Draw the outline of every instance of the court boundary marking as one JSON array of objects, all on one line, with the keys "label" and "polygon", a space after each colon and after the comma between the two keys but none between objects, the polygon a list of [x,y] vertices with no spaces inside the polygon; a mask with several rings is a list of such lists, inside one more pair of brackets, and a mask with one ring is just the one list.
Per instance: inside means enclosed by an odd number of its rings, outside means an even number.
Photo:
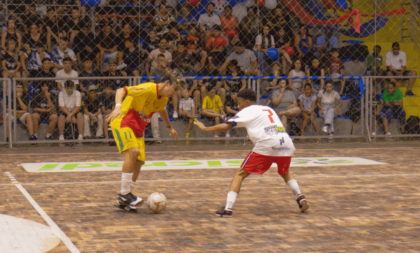
[{"label": "court boundary marking", "polygon": [[[297,176],[297,178],[328,178],[351,177],[370,177],[393,176],[420,176],[420,173],[404,173],[400,174],[376,174],[354,175],[317,175]],[[232,180],[233,176],[228,178],[208,178],[186,179],[162,179],[140,180],[135,181],[137,182],[159,182],[182,181],[207,181],[228,180]],[[18,183],[21,185],[40,185],[71,184],[96,184],[117,183],[121,183],[121,181],[83,181],[81,182],[61,182],[39,183]],[[272,177],[263,177],[255,175],[252,175],[247,178],[252,180],[265,179],[276,179],[281,178],[280,176]],[[0,184],[0,186],[6,186],[17,185],[14,183],[12,184]]]},{"label": "court boundary marking", "polygon": [[36,210],[50,227],[52,231],[55,235],[61,239],[61,240],[66,246],[70,252],[75,253],[80,253],[80,252],[70,239],[67,236],[60,228],[46,213],[32,197],[26,190],[15,178],[10,172],[7,171],[3,173],[5,173],[13,183],[12,185],[16,186],[29,202]]}]

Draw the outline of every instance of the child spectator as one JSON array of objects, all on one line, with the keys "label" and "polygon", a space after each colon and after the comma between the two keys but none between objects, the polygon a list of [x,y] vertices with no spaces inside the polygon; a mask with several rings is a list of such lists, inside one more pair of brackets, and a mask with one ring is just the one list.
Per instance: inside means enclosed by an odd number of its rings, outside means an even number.
[{"label": "child spectator", "polygon": [[279,84],[279,88],[274,89],[271,94],[269,98],[272,103],[272,107],[278,115],[284,127],[288,130],[288,125],[287,123],[288,119],[292,119],[296,117],[300,113],[300,109],[297,105],[296,98],[292,90],[286,88],[286,80],[280,80]]},{"label": "child spectator", "polygon": [[18,50],[17,50],[16,46],[16,42],[12,39],[11,39],[7,41],[7,49],[1,59],[1,63],[3,70],[3,77],[6,78],[17,78],[21,77],[19,70],[20,70],[21,64],[19,60]]},{"label": "child spectator", "polygon": [[[342,105],[342,101],[339,94],[334,89],[333,91],[333,86],[331,81],[327,81],[325,85],[325,89],[320,91],[317,98],[317,105],[320,110],[320,115],[324,120],[324,126],[322,129],[323,132],[328,133],[329,139],[333,139],[334,127],[334,117],[338,110]],[[337,101],[340,103],[336,106]]]},{"label": "child spectator", "polygon": [[[225,90],[222,86],[222,82],[218,79],[202,79],[198,81],[198,84],[200,88],[202,100],[204,100],[204,98],[207,94],[207,90],[208,92],[214,88],[219,95],[225,95]],[[221,74],[217,68],[214,62],[214,58],[212,61],[208,60],[206,60],[206,62],[205,67],[200,70],[197,74],[199,76],[220,76]]]},{"label": "child spectator", "polygon": [[[302,61],[298,59],[294,63],[290,72],[289,73],[289,77],[292,77],[288,79],[289,83],[289,87],[288,87],[294,94],[295,98],[299,97],[300,94],[303,93],[303,79],[302,79],[305,75],[304,71],[302,69]],[[296,79],[290,79],[293,77],[299,77]]]},{"label": "child spectator", "polygon": [[59,94],[58,101],[60,110],[59,109],[58,118],[59,140],[64,140],[64,131],[66,124],[77,123],[78,131],[79,135],[78,140],[83,140],[83,116],[80,110],[81,108],[81,96],[79,91],[75,90],[75,85],[72,80],[68,80],[64,82],[64,88]]},{"label": "child spectator", "polygon": [[[9,97],[6,95],[6,112],[11,112],[12,116],[11,119],[13,122],[14,118],[12,117],[16,116],[23,125],[26,126],[29,134],[30,135],[29,140],[37,140],[37,136],[34,133],[33,129],[34,129],[31,115],[28,111],[29,101],[29,96],[24,90],[24,86],[20,83],[16,83],[16,107],[14,101],[14,95],[12,92],[11,107],[12,108],[8,108]],[[9,126],[8,122],[9,118],[9,114],[6,114],[6,133],[9,138]]]},{"label": "child spectator", "polygon": [[267,50],[270,48],[275,47],[274,39],[272,35],[270,35],[271,26],[265,25],[263,28],[262,34],[260,34],[256,37],[254,50],[255,54],[258,58],[259,68],[262,73],[264,69],[264,63],[267,57]]},{"label": "child spectator", "polygon": [[304,93],[300,95],[298,99],[301,111],[301,115],[303,119],[301,130],[301,134],[303,137],[305,128],[309,121],[311,121],[316,134],[318,134],[318,128],[317,124],[315,120],[315,115],[314,111],[315,109],[315,105],[317,98],[316,94],[312,92],[312,88],[310,83],[306,83],[304,87]]},{"label": "child spectator", "polygon": [[[329,61],[328,61],[326,65],[328,74],[333,76],[333,78],[336,78],[344,74],[344,66],[343,62],[339,58],[339,53],[338,49],[334,48],[336,49],[332,49],[331,57]],[[334,80],[333,86],[335,91],[339,92],[340,95],[342,95],[344,90],[345,81],[344,79],[340,80],[336,79],[332,79]]]},{"label": "child spectator", "polygon": [[[202,110],[202,114],[207,120],[211,122],[215,121],[215,125],[216,125],[220,124],[220,120],[224,120],[226,118],[226,114],[223,108],[223,104],[221,99],[220,96],[216,95],[216,90],[213,86],[209,90],[208,95],[203,99]],[[214,132],[215,136],[215,137],[219,137],[218,132]]]},{"label": "child spectator", "polygon": [[179,104],[179,109],[180,115],[184,120],[188,122],[188,126],[185,135],[186,138],[189,138],[189,133],[193,125],[194,120],[196,113],[196,109],[194,104],[194,100],[190,97],[189,98],[188,90],[183,88],[182,93],[182,97]]},{"label": "child spectator", "polygon": [[49,92],[50,87],[47,82],[41,82],[40,92],[34,93],[34,98],[31,103],[33,109],[32,118],[34,135],[37,136],[38,126],[39,128],[39,123],[44,121],[48,122],[47,132],[45,140],[52,140],[52,134],[56,127],[58,118],[57,114],[56,109],[57,100],[55,95]]},{"label": "child spectator", "polygon": [[[45,57],[47,58],[42,59],[42,69],[34,76],[37,78],[52,78],[56,77],[52,67],[53,65],[51,62],[50,58]],[[57,83],[53,80],[44,80],[40,81],[36,81],[34,85],[33,92],[40,92],[41,90],[42,83],[47,83],[49,87],[49,92],[54,94],[57,98],[59,91],[57,87]]]},{"label": "child spectator", "polygon": [[[63,59],[63,69],[57,71],[56,75],[57,81],[56,79],[57,84],[57,88],[61,91],[65,90],[64,89],[64,82],[67,81],[59,78],[78,78],[78,73],[74,70],[72,68],[72,59],[68,57],[67,57]],[[73,84],[75,85],[75,89],[80,91],[79,83],[79,79],[72,79]]]},{"label": "child spectator", "polygon": [[21,53],[20,57],[22,69],[22,77],[27,77],[28,75],[31,77],[36,77],[39,72],[42,71],[42,60],[47,58],[50,62],[50,57],[48,53],[44,50],[44,45],[46,45],[41,43],[42,42],[37,42],[31,49]]},{"label": "child spectator", "polygon": [[94,85],[90,85],[88,88],[88,95],[84,97],[82,104],[83,104],[84,108],[84,139],[89,139],[93,136],[91,136],[90,126],[97,122],[96,134],[96,138],[103,138],[103,130],[104,132],[103,124],[103,120],[101,106],[100,102],[96,95],[97,91],[97,87]]},{"label": "child spectator", "polygon": [[[306,71],[306,75],[309,76],[318,76],[323,77],[325,76],[325,72],[323,68],[320,67],[320,62],[318,58],[314,57],[312,61],[312,66],[308,69]],[[322,91],[324,87],[324,79],[322,78],[318,79],[313,79],[315,80],[308,79],[308,83],[311,84],[313,91],[318,93],[321,89]]]},{"label": "child spectator", "polygon": [[383,99],[384,103],[382,110],[380,112],[380,116],[382,117],[384,129],[387,136],[392,134],[389,130],[389,123],[392,118],[397,119],[400,123],[400,127],[401,133],[404,133],[405,129],[406,117],[406,113],[403,108],[403,95],[401,91],[397,88],[395,82],[389,82],[388,89],[384,91],[383,95]]},{"label": "child spectator", "polygon": [[[101,77],[102,73],[98,70],[97,69],[93,69],[93,64],[91,59],[87,57],[83,59],[84,70],[80,73],[79,77]],[[82,97],[87,94],[88,94],[88,89],[86,88],[92,85],[94,85],[98,90],[100,85],[101,81],[97,79],[90,79],[86,80],[80,80],[80,89]]]}]

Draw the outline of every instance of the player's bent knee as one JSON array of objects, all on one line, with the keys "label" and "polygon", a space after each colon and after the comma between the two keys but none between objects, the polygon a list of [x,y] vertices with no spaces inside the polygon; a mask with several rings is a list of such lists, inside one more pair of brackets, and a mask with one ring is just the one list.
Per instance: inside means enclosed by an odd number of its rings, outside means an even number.
[{"label": "player's bent knee", "polygon": [[126,151],[127,156],[132,159],[136,159],[137,160],[138,155],[139,157],[139,148],[137,147],[133,148],[131,148]]}]

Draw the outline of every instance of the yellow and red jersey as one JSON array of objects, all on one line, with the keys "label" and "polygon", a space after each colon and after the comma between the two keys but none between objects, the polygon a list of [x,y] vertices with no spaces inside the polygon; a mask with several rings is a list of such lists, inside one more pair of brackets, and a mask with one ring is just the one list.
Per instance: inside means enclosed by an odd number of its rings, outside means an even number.
[{"label": "yellow and red jersey", "polygon": [[166,106],[168,101],[168,97],[162,97],[158,95],[158,85],[154,83],[145,83],[136,86],[124,87],[126,92],[126,96],[121,105],[122,116],[114,119],[111,123],[111,127],[119,129],[120,128],[128,127],[133,130],[134,134],[138,137],[143,137],[143,133],[146,127],[150,122],[152,115],[156,112],[166,110]]}]

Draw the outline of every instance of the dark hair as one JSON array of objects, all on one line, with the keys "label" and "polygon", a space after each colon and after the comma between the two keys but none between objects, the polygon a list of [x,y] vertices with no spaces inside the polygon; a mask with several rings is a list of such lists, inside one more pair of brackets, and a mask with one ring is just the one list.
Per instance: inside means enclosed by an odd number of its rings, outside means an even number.
[{"label": "dark hair", "polygon": [[68,38],[66,37],[62,37],[61,36],[60,41],[67,41],[68,43]]},{"label": "dark hair", "polygon": [[331,51],[331,53],[338,52],[340,51],[336,48],[333,48]]},{"label": "dark hair", "polygon": [[387,85],[391,85],[395,88],[396,87],[396,83],[392,81]]},{"label": "dark hair", "polygon": [[392,45],[392,49],[394,47],[398,47],[399,49],[400,46],[398,42],[393,42]]},{"label": "dark hair", "polygon": [[246,100],[248,100],[252,102],[256,102],[257,98],[255,91],[251,89],[245,89],[241,91],[237,94],[237,96]]},{"label": "dark hair", "polygon": [[46,57],[42,59],[42,63],[44,63],[46,61],[50,61],[51,63],[51,59]]},{"label": "dark hair", "polygon": [[376,45],[375,44],[374,49],[378,48],[381,49],[381,46],[380,45]]},{"label": "dark hair", "polygon": [[67,61],[72,62],[72,59],[70,57],[66,57],[63,59],[63,63]]},{"label": "dark hair", "polygon": [[320,61],[318,57],[314,56],[313,56],[311,60],[311,61],[316,60]]},{"label": "dark hair", "polygon": [[68,88],[66,87],[74,87],[75,85],[73,81],[71,80],[67,80],[66,82],[65,80],[64,87]]},{"label": "dark hair", "polygon": [[186,40],[182,40],[179,44],[180,45],[182,45],[186,47],[188,46],[188,44]]},{"label": "dark hair", "polygon": [[157,58],[162,57],[164,57],[166,59],[165,55],[163,54],[159,54],[158,53]]},{"label": "dark hair", "polygon": [[295,65],[296,62],[299,61],[301,62],[301,68],[298,70],[302,70],[302,68],[303,66],[304,68],[303,63],[301,59],[296,59],[293,63],[290,69],[291,70],[296,70]]},{"label": "dark hair", "polygon": [[189,4],[184,5],[183,7],[188,9],[189,10],[193,9],[191,8],[193,7]]},{"label": "dark hair", "polygon": [[224,6],[224,9],[230,8],[232,10],[233,9],[231,5],[229,4],[228,4]]},{"label": "dark hair", "polygon": [[312,91],[312,85],[310,83],[306,83],[304,86],[304,90],[308,85],[311,89]]},{"label": "dark hair", "polygon": [[129,38],[125,38],[124,41],[124,42],[128,42],[126,41],[133,43],[134,45],[134,42],[132,38],[128,37]]},{"label": "dark hair", "polygon": [[160,44],[162,40],[168,41],[167,40],[166,38],[160,38],[159,40],[159,44]]},{"label": "dark hair", "polygon": [[209,5],[213,5],[211,6],[215,7],[215,4],[212,2],[208,2],[205,9],[207,9]]}]

